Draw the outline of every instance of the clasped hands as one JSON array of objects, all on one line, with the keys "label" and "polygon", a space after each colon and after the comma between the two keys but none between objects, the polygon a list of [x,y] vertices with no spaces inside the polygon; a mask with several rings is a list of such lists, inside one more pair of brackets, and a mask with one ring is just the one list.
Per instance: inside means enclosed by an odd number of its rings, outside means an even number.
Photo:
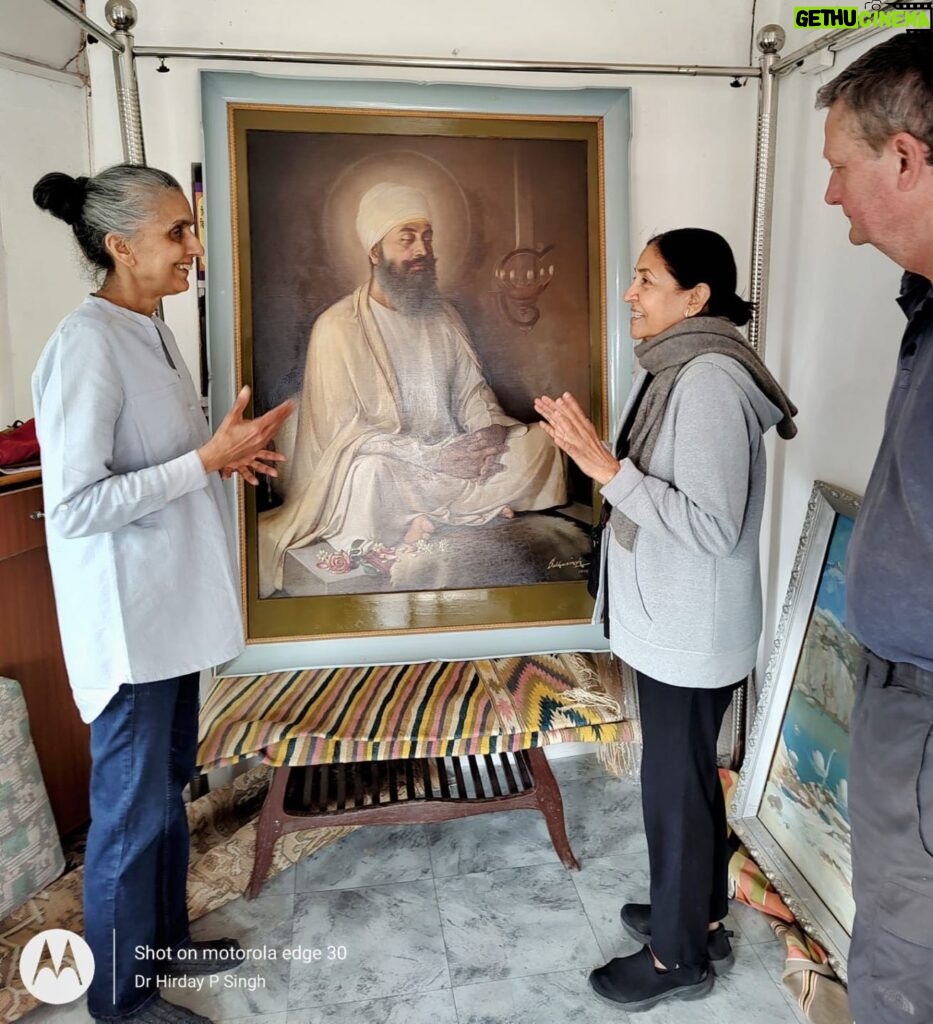
[{"label": "clasped hands", "polygon": [[268,447],[294,407],[291,401],[284,402],[259,417],[250,420],[244,419],[243,414],[249,402],[251,392],[249,386],[243,386],[233,405],[211,439],[197,451],[207,473],[219,471],[224,480],[236,473],[253,486],[258,484],[260,474],[275,478],[278,474],[274,464],[285,461],[285,456]]},{"label": "clasped hands", "polygon": [[585,415],[581,407],[569,392],[555,399],[545,396],[535,399],[534,408],[542,418],[541,427],[552,439],[559,449],[567,454],[584,473],[602,486],[609,482],[618,472],[621,464],[606,448],[597,433],[595,426]]},{"label": "clasped hands", "polygon": [[474,480],[484,484],[491,476],[505,468],[498,458],[506,451],[507,426],[500,424],[493,424],[460,436],[437,450],[431,469],[464,480]]}]

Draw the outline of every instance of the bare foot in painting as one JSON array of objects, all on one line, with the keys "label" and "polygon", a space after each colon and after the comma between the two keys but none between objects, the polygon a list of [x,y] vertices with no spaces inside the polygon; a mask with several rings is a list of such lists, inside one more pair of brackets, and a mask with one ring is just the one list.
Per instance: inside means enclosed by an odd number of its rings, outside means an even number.
[{"label": "bare foot in painting", "polygon": [[515,512],[509,506],[505,506],[500,510],[499,515],[500,517],[509,520],[515,518]]},{"label": "bare foot in painting", "polygon": [[435,530],[435,525],[426,515],[418,515],[412,521],[403,539],[403,543],[407,545],[413,545],[430,537]]}]

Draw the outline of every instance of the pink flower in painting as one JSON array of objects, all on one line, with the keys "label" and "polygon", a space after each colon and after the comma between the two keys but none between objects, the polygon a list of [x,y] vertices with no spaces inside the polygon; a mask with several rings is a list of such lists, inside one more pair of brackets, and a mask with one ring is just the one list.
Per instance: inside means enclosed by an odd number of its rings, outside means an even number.
[{"label": "pink flower in painting", "polygon": [[379,543],[357,540],[351,544],[350,549],[330,552],[322,548],[318,553],[317,566],[335,574],[344,574],[361,567],[368,573],[388,575],[397,557],[396,549]]},{"label": "pink flower in painting", "polygon": [[328,567],[332,573],[341,574],[351,571],[354,566],[351,557],[344,551],[334,552],[330,557]]},{"label": "pink flower in painting", "polygon": [[350,571],[354,568],[353,562],[349,554],[345,551],[339,551],[321,555],[318,560],[317,565],[335,574],[344,574]]}]

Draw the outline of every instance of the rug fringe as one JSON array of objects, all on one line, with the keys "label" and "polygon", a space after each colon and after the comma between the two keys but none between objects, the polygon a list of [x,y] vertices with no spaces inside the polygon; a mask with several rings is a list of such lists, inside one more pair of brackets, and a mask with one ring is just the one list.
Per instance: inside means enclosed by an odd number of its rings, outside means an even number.
[{"label": "rug fringe", "polygon": [[577,681],[579,689],[588,690],[600,687],[601,683],[600,677],[595,665],[582,654],[574,652],[561,655],[571,673]]},{"label": "rug fringe", "polygon": [[561,704],[568,709],[595,708],[603,708],[609,710],[616,718],[621,717],[621,707],[618,701],[607,693],[593,692],[584,688],[576,687],[565,691],[561,695]]},{"label": "rug fringe", "polygon": [[640,744],[622,741],[611,743],[597,745],[597,757],[601,765],[614,776],[621,778],[630,778],[638,775],[640,763]]},{"label": "rug fringe", "polygon": [[[590,658],[580,653],[575,652],[562,655],[567,668],[577,682],[577,686],[563,693],[566,708],[596,707],[609,710],[613,717],[621,720],[626,717],[623,701],[611,695],[606,689],[610,684],[611,667],[607,666],[606,679],[601,675],[598,665]],[[596,753],[600,764],[611,774],[619,778],[633,777],[638,774],[640,763],[640,741],[618,740],[611,743],[597,744]],[[624,680],[620,678],[621,694],[624,699]]]}]

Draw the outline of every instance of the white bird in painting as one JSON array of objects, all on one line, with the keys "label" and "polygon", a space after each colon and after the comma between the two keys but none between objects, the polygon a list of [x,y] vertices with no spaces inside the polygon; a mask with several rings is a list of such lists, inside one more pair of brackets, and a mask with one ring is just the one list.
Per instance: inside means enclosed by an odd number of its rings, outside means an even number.
[{"label": "white bird in painting", "polygon": [[824,761],[821,751],[815,750],[811,753],[810,758],[813,768],[820,777],[821,784],[825,785],[829,773],[832,760],[836,752],[835,748],[830,754],[828,760]]},{"label": "white bird in painting", "polygon": [[848,801],[847,780],[844,778],[839,781],[837,785],[837,796],[840,806],[844,807],[848,807]]}]

